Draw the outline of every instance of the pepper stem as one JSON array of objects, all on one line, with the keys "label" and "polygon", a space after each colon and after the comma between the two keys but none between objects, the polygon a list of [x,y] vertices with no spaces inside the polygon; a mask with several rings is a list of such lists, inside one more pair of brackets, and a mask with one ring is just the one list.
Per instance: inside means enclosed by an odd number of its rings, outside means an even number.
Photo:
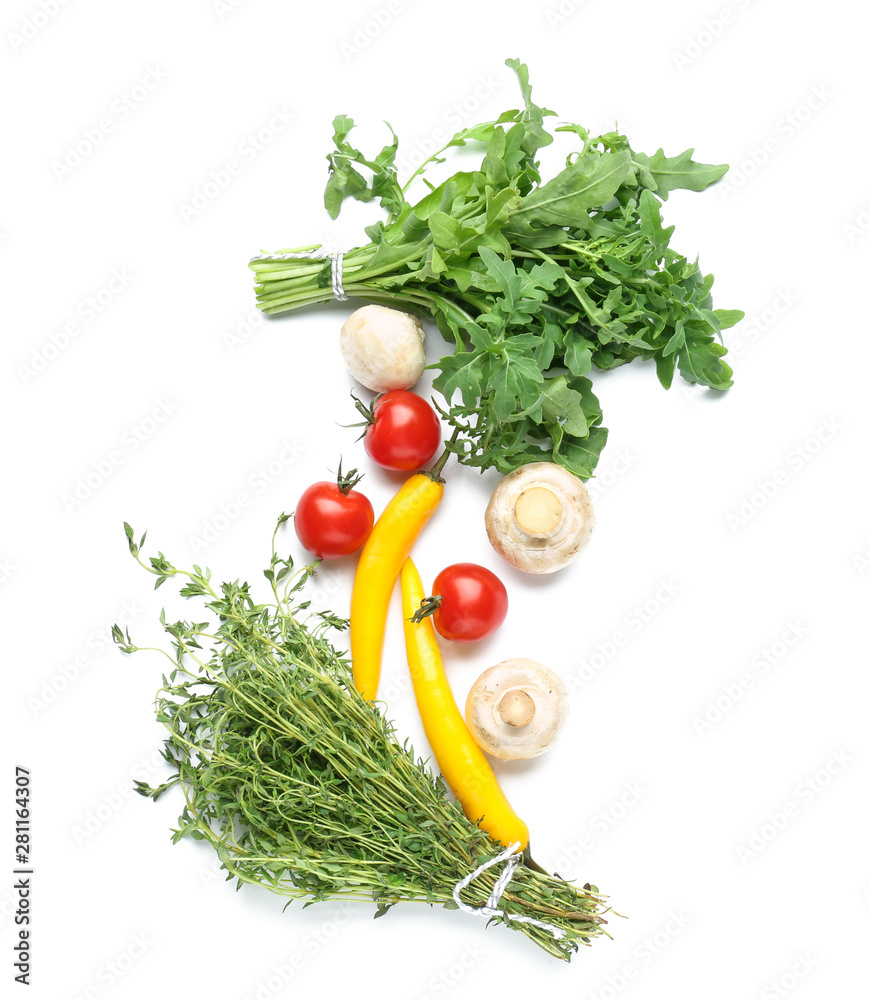
[{"label": "pepper stem", "polygon": [[540,873],[551,877],[549,873],[534,860],[530,852],[530,842],[522,853],[522,859],[524,864],[531,869]]},{"label": "pepper stem", "polygon": [[443,451],[434,465],[428,470],[423,473],[436,482],[442,482],[440,474],[442,471],[450,454],[449,445],[455,443],[460,429],[457,427],[446,444]]}]

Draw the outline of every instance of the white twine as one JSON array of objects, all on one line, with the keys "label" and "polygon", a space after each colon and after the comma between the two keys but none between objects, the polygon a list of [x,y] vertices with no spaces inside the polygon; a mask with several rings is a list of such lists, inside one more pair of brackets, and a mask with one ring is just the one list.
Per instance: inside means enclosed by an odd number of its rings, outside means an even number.
[{"label": "white twine", "polygon": [[[485,862],[458,882],[453,891],[453,898],[460,909],[467,913],[490,917],[499,917],[506,921],[529,923],[550,932],[557,940],[565,937],[566,933],[564,929],[529,916],[520,914],[508,914],[505,910],[497,908],[501,897],[521,860],[520,843],[516,841],[499,854]],[[485,905],[475,907],[465,903],[460,897],[460,892],[485,871],[502,862],[506,863],[493,888]]]},{"label": "white twine", "polygon": [[343,264],[344,252],[340,251],[328,254],[319,254],[312,251],[305,251],[301,252],[293,252],[262,254],[253,256],[250,261],[265,260],[280,260],[306,258],[316,260],[321,260],[329,259],[331,263],[331,277],[333,294],[336,300],[345,302],[348,298],[343,289]]},{"label": "white twine", "polygon": [[333,293],[337,301],[345,301],[347,297],[344,292],[342,280],[343,276],[343,252],[338,252],[330,255],[331,265],[331,274]]}]

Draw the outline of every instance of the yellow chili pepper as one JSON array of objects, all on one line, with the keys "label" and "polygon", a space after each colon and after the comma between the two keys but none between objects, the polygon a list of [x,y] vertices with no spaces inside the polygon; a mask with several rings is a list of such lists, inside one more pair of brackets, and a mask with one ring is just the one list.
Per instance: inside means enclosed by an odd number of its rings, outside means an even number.
[{"label": "yellow chili pepper", "polygon": [[401,487],[376,522],[360,554],[353,586],[350,615],[350,635],[354,685],[367,701],[373,701],[377,694],[387,613],[391,594],[402,565],[422,529],[431,517],[441,500],[444,488],[439,472],[447,456],[446,452],[432,470],[411,476]]},{"label": "yellow chili pepper", "polygon": [[523,850],[528,846],[529,829],[513,810],[500,787],[485,755],[473,738],[455,702],[443,665],[431,618],[427,617],[416,624],[410,620],[426,595],[418,572],[411,559],[407,557],[401,571],[402,604],[407,655],[417,703],[428,741],[445,780],[458,799],[466,816],[504,846],[518,842]]}]

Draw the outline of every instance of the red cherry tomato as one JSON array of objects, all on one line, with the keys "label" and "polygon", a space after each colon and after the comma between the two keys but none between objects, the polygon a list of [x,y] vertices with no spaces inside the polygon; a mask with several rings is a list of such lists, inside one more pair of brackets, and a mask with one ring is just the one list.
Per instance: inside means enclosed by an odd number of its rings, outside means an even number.
[{"label": "red cherry tomato", "polygon": [[368,498],[353,488],[361,477],[354,478],[355,470],[342,478],[339,468],[338,482],[320,481],[304,490],[295,509],[294,522],[296,533],[302,545],[320,558],[331,559],[349,555],[361,547],[368,538],[374,523],[374,510]]},{"label": "red cherry tomato", "polygon": [[370,458],[383,468],[399,471],[413,471],[421,468],[431,460],[441,443],[441,427],[439,417],[434,409],[426,400],[414,393],[406,390],[393,390],[376,398],[372,407],[371,422],[364,436],[364,447]]},{"label": "red cherry tomato", "polygon": [[441,604],[433,614],[433,622],[440,635],[447,639],[460,642],[470,642],[482,639],[492,634],[504,622],[508,607],[508,597],[504,585],[494,573],[482,566],[472,563],[456,563],[442,570],[435,579],[432,593],[442,598]]}]

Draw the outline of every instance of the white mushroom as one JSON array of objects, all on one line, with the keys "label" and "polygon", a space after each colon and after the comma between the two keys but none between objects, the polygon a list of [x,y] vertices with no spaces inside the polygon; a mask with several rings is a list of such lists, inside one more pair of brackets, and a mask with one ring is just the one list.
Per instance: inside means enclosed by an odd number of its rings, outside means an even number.
[{"label": "white mushroom", "polygon": [[467,699],[465,716],[469,728],[477,743],[489,754],[504,760],[533,758],[546,752],[556,740],[569,715],[569,706],[566,688],[558,676],[542,664],[532,659],[512,657],[484,671],[472,686]]},{"label": "white mushroom", "polygon": [[340,335],[340,349],[352,376],[366,388],[379,392],[411,388],[419,379],[425,366],[424,331],[416,317],[404,312],[373,304],[355,310],[343,325]]},{"label": "white mushroom", "polygon": [[555,463],[539,462],[525,465],[508,474],[495,487],[486,510],[485,520],[488,537],[495,550],[508,562],[520,570],[540,574],[555,572],[575,559],[587,543],[594,528],[594,513],[588,492],[582,480]]}]

